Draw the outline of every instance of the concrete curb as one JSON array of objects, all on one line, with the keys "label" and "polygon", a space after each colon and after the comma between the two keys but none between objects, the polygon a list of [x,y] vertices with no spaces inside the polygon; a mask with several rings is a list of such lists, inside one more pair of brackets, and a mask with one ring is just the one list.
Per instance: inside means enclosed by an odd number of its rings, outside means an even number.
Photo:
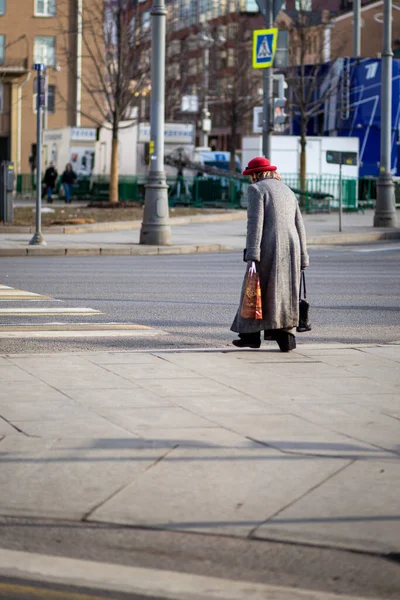
[{"label": "concrete curb", "polygon": [[[358,600],[353,596],[346,596],[318,591],[306,590],[241,581],[230,580],[171,571],[130,567],[120,565],[74,559],[0,549],[0,576],[60,585],[81,586],[87,589],[128,593],[133,600],[157,599],[162,600],[335,600]],[[19,584],[7,584],[11,590]],[[0,580],[0,592],[3,587]]]},{"label": "concrete curb", "polygon": [[[107,232],[129,230],[136,230],[141,228],[142,223],[141,219],[136,221],[119,221],[98,223],[82,225],[73,225],[46,227],[42,228],[43,234],[75,234],[97,232]],[[190,224],[212,223],[217,222],[243,220],[247,218],[247,211],[237,211],[220,214],[219,213],[191,215],[186,217],[170,217],[169,221],[171,226],[176,226]],[[0,225],[0,233],[18,234],[23,233],[35,233],[35,227],[9,226]]]},{"label": "concrete curb", "polygon": [[103,247],[89,246],[64,247],[48,246],[29,246],[4,248],[0,248],[0,257],[39,256],[102,256],[133,256],[199,254],[204,253],[210,253],[229,252],[235,250],[231,247],[218,244],[178,246],[143,246],[138,244],[136,245],[123,245]]},{"label": "concrete curb", "polygon": [[309,237],[307,240],[307,246],[320,245],[348,245],[378,241],[389,240],[395,240],[400,239],[400,229],[391,229],[386,231],[354,233],[348,233],[344,232],[330,235],[325,235],[313,237]]},{"label": "concrete curb", "polygon": [[[171,255],[205,253],[234,252],[240,252],[242,249],[222,244],[213,244],[158,246],[147,246],[136,244],[121,244],[101,247],[88,245],[66,247],[62,246],[32,246],[28,245],[11,247],[0,247],[0,257],[39,256],[101,256],[112,255],[116,256],[133,255],[137,256],[150,255]],[[308,238],[308,246],[341,246],[384,241],[400,240],[400,229],[383,232],[369,233],[346,233]]]}]

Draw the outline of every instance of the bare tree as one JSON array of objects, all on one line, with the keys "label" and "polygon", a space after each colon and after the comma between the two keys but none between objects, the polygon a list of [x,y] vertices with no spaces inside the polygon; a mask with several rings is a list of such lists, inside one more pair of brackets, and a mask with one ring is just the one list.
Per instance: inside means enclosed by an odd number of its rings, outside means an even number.
[{"label": "bare tree", "polygon": [[[147,44],[142,36],[148,32],[139,33],[135,18],[127,7],[127,0],[104,0],[100,4],[95,1],[85,3],[81,17],[82,23],[82,61],[84,65],[80,81],[82,88],[82,101],[81,114],[98,126],[105,126],[112,131],[112,143],[110,173],[110,203],[118,203],[118,152],[119,148],[118,133],[120,129],[132,126],[137,122],[137,114],[133,110],[139,96],[149,83],[149,59],[143,52],[134,52],[140,44],[143,50]],[[68,31],[62,32],[65,40],[64,51],[68,62],[69,35],[75,36],[79,33],[75,26]]]},{"label": "bare tree", "polygon": [[[297,11],[290,11],[291,22],[286,27],[289,32],[289,66],[285,71],[285,76],[289,91],[289,96],[286,109],[287,113],[298,123],[300,132],[300,166],[299,173],[301,190],[306,190],[306,157],[307,131],[310,120],[323,115],[325,102],[334,92],[338,83],[336,72],[336,62],[338,54],[334,57],[330,57],[329,41],[331,25],[325,12],[317,13],[302,9]],[[307,2],[302,2],[301,6],[306,6]]]},{"label": "bare tree", "polygon": [[239,135],[244,129],[244,123],[252,114],[253,108],[260,104],[259,90],[262,86],[262,79],[260,74],[251,67],[250,59],[252,44],[252,32],[253,26],[248,19],[241,18],[239,12],[230,14],[226,29],[227,33],[227,41],[223,47],[215,48],[215,58],[211,62],[213,66],[212,80],[217,87],[210,102],[212,117],[218,112],[220,124],[230,130],[229,138],[230,164],[231,171],[236,171],[235,158]]}]

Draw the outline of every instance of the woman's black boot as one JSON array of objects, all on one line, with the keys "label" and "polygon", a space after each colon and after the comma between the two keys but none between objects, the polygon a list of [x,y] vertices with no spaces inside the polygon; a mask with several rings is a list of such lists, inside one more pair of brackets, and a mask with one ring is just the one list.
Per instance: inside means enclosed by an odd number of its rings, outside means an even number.
[{"label": "woman's black boot", "polygon": [[237,347],[242,348],[247,347],[256,349],[260,347],[261,343],[261,339],[260,332],[254,332],[256,333],[238,334],[240,339],[231,341],[233,342],[231,343]]},{"label": "woman's black boot", "polygon": [[283,352],[288,352],[294,350],[296,347],[296,340],[294,335],[285,331],[281,330],[275,332],[275,338],[282,353]]}]

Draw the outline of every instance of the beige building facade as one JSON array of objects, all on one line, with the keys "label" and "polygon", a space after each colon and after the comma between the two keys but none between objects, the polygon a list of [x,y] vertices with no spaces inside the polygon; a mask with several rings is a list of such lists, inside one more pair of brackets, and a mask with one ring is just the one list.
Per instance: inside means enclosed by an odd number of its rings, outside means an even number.
[{"label": "beige building facade", "polygon": [[35,160],[36,148],[36,73],[33,69],[34,63],[43,63],[46,68],[46,107],[44,111],[44,127],[49,128],[58,128],[70,126],[95,127],[96,111],[90,96],[81,84],[78,74],[88,68],[82,55],[79,32],[79,12],[83,5],[100,4],[94,0],[44,0],[0,0],[0,160],[13,160],[17,174],[30,172]]}]

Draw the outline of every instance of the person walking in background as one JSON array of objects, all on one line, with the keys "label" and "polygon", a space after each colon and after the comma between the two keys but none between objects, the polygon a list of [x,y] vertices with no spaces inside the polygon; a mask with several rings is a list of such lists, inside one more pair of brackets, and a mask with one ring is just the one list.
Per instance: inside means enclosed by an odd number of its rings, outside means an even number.
[{"label": "person walking in background", "polygon": [[46,190],[47,196],[47,202],[52,204],[53,200],[52,194],[55,187],[58,176],[58,173],[55,167],[53,162],[50,162],[48,167],[45,172],[44,178],[44,182]]},{"label": "person walking in background", "polygon": [[244,252],[244,259],[248,264],[248,270],[254,261],[260,278],[262,305],[262,319],[246,319],[241,316],[241,308],[245,286],[244,282],[240,305],[230,330],[239,334],[239,339],[232,342],[236,347],[260,348],[262,330],[266,339],[275,340],[283,353],[297,348],[294,333],[299,321],[299,292],[301,271],[309,265],[304,224],[296,196],[281,180],[276,167],[271,165],[269,160],[263,157],[256,157],[250,161],[242,175],[250,175],[252,183],[248,189],[248,211],[246,248]]},{"label": "person walking in background", "polygon": [[76,183],[77,177],[76,173],[72,169],[71,163],[68,163],[64,172],[62,176],[62,183],[64,188],[65,194],[65,203],[71,203],[72,185]]}]

